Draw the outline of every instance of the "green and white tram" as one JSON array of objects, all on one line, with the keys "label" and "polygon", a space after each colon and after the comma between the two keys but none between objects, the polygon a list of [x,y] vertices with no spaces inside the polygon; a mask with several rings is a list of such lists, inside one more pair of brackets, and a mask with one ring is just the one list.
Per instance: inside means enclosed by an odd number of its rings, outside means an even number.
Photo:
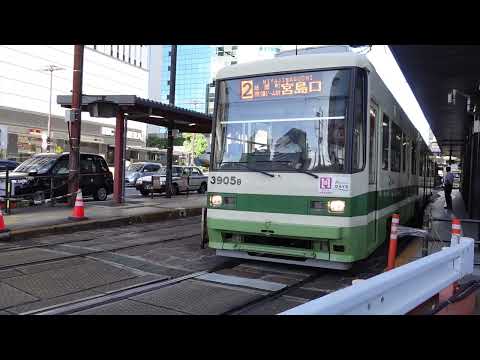
[{"label": "green and white tram", "polygon": [[224,68],[217,75],[216,103],[212,137],[212,156],[209,175],[207,225],[210,247],[216,249],[218,255],[348,270],[354,262],[368,257],[388,236],[389,219],[394,212],[400,212],[402,224],[416,215],[433,188],[434,165],[426,144],[364,55],[347,52],[283,57]]}]

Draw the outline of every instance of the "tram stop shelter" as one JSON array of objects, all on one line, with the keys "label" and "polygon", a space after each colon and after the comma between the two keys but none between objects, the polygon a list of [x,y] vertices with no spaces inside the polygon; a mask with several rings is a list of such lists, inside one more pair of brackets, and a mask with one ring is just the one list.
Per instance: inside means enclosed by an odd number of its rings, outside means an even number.
[{"label": "tram stop shelter", "polygon": [[[124,203],[124,173],[127,121],[130,120],[178,130],[182,132],[195,133],[211,133],[212,125],[212,120],[211,116],[198,112],[151,100],[138,97],[134,95],[82,95],[81,112],[89,112],[92,117],[116,117],[115,138],[114,163],[115,174],[114,183],[114,201],[117,203]],[[59,95],[56,102],[63,107],[72,109],[72,95]]]},{"label": "tram stop shelter", "polygon": [[443,155],[460,159],[462,173],[460,188],[469,216],[473,219],[480,220],[480,155],[480,46],[450,45],[391,45],[390,49],[411,88],[431,127]]}]

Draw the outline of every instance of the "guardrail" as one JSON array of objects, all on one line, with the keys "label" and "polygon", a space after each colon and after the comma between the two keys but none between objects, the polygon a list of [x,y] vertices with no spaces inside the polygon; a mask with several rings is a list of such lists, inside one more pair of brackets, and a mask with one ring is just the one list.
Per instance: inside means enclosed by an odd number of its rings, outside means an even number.
[{"label": "guardrail", "polygon": [[458,245],[445,248],[441,251],[355,284],[299,306],[282,313],[279,315],[403,315],[411,311],[445,289],[456,281],[473,272],[474,256],[474,240],[470,238],[461,238]]}]

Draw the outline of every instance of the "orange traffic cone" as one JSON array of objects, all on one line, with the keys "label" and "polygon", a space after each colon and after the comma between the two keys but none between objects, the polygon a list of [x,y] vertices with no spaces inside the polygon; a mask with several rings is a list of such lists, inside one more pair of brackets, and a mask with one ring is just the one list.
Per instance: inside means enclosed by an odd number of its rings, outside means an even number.
[{"label": "orange traffic cone", "polygon": [[451,235],[452,233],[451,240],[451,246],[455,246],[459,244],[460,243],[460,239],[462,235],[461,221],[457,218],[453,218],[452,221],[452,228]]},{"label": "orange traffic cone", "polygon": [[4,232],[9,231],[6,227],[5,225],[2,211],[0,209],[0,232]]},{"label": "orange traffic cone", "polygon": [[385,270],[389,271],[395,268],[395,264],[397,253],[397,240],[398,234],[397,234],[399,222],[400,220],[400,215],[398,214],[393,214],[392,217],[391,229],[389,246],[388,253],[388,258],[387,269]]},{"label": "orange traffic cone", "polygon": [[10,230],[6,228],[3,217],[3,214],[1,210],[0,211],[0,241],[10,240],[11,239],[11,235]]},{"label": "orange traffic cone", "polygon": [[74,207],[73,211],[73,215],[68,219],[75,220],[82,220],[87,219],[84,214],[84,204],[81,189],[79,189],[77,193]]}]

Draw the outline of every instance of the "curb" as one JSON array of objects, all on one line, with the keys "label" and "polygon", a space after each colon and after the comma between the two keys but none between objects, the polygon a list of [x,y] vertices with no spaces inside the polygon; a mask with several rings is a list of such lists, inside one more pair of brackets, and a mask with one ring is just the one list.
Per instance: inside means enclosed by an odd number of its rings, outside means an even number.
[{"label": "curb", "polygon": [[10,230],[11,237],[11,241],[22,240],[33,237],[55,234],[66,234],[78,231],[90,230],[98,228],[108,228],[133,224],[149,223],[153,222],[171,220],[186,217],[198,216],[202,214],[202,207],[197,207],[193,208],[186,208],[164,209],[161,211],[140,215],[134,215],[95,220],[87,220],[36,227],[25,229]]}]

